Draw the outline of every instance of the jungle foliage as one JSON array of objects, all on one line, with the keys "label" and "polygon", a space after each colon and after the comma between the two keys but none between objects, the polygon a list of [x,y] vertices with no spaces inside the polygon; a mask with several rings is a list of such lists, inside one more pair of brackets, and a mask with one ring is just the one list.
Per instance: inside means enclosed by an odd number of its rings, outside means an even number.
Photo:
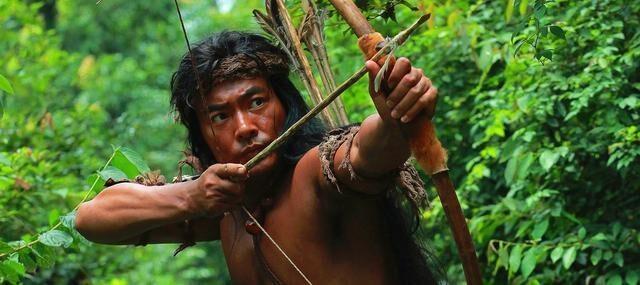
[{"label": "jungle foliage", "polygon": [[[358,4],[381,32],[392,35],[410,24],[422,12],[433,13],[427,25],[396,52],[424,69],[439,89],[440,98],[435,123],[450,156],[449,165],[471,229],[486,284],[637,284],[640,277],[640,22],[640,2],[616,0],[393,1],[359,0]],[[174,176],[184,147],[184,130],[173,122],[168,106],[169,78],[186,48],[172,2],[105,0],[98,5],[91,1],[0,0],[0,213],[0,283],[190,284],[195,283],[229,283],[225,264],[217,243],[198,245],[172,258],[173,246],[119,247],[92,245],[73,230],[73,210],[79,202],[96,194],[107,177],[132,177],[158,168],[168,177]],[[231,11],[208,1],[182,1],[182,9],[192,42],[222,28],[259,31],[251,16],[251,9],[261,9],[261,0],[234,5]],[[453,285],[464,281],[456,249],[435,191],[431,189],[432,208],[424,212],[420,237],[440,261]],[[327,43],[337,81],[341,82],[364,63],[345,24],[330,12],[326,24]],[[342,96],[353,123],[374,112],[364,79]],[[289,4],[294,17],[301,17],[295,0]]]}]

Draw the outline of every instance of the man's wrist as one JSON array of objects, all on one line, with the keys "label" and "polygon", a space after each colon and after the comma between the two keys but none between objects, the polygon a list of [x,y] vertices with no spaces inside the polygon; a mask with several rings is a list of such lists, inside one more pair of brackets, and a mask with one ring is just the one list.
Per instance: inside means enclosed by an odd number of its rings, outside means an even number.
[{"label": "man's wrist", "polygon": [[204,211],[201,205],[197,200],[198,195],[196,195],[196,191],[200,191],[198,185],[197,180],[192,180],[179,183],[181,187],[182,186],[178,192],[177,207],[180,211],[182,220],[191,219],[201,217],[204,215]]}]

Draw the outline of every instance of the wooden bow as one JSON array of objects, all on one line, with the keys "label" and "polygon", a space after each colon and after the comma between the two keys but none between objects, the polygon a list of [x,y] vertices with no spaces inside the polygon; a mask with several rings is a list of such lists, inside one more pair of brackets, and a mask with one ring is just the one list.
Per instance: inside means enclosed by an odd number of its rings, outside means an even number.
[{"label": "wooden bow", "polygon": [[[412,154],[426,173],[431,176],[439,196],[453,234],[462,263],[467,283],[473,285],[482,284],[481,274],[473,242],[452,182],[449,176],[446,163],[447,155],[436,135],[434,126],[430,119],[423,117],[417,125],[410,128],[404,128],[405,134],[410,142]],[[384,42],[383,36],[376,32],[355,4],[350,0],[329,0],[353,30],[358,37],[358,44],[367,59],[371,59],[380,43]],[[386,60],[378,60],[380,64]]]}]

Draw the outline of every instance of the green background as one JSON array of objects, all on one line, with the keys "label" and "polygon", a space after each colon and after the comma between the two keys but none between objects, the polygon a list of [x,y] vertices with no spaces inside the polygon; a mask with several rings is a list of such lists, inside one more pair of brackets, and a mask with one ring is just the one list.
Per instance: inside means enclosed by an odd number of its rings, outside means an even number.
[{"label": "green background", "polygon": [[[435,122],[441,139],[449,152],[451,173],[467,217],[487,284],[637,284],[640,273],[640,129],[640,3],[636,1],[429,1],[356,1],[367,13],[377,30],[392,36],[415,20],[421,11],[432,12],[432,19],[396,52],[423,69],[439,89],[440,98]],[[94,175],[117,149],[120,169],[160,169],[168,178],[176,175],[186,132],[174,122],[168,106],[170,77],[186,48],[172,1],[104,0],[98,5],[91,1],[48,1],[0,0],[0,244],[0,283],[51,284],[224,284],[230,281],[218,243],[200,244],[172,258],[174,246],[118,247],[95,245],[84,240],[68,227],[74,219],[68,215],[100,176]],[[262,1],[185,1],[180,2],[191,42],[223,29],[260,30],[251,17],[251,9],[262,9]],[[433,207],[424,211],[420,238],[441,262],[452,284],[462,283],[464,278],[453,240],[435,192],[426,178]],[[326,21],[326,43],[338,83],[364,64],[353,37],[343,21],[331,14]],[[342,96],[352,123],[374,112],[368,97],[366,80],[362,80]],[[298,1],[288,1],[297,22],[302,15]],[[110,167],[99,174],[114,173],[118,170]]]}]

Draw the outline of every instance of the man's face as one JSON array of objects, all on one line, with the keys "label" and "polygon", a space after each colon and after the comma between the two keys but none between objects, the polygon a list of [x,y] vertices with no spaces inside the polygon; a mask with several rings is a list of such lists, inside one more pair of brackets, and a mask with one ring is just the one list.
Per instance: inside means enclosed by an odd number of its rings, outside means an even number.
[{"label": "man's face", "polygon": [[[250,79],[230,80],[216,85],[204,100],[204,113],[201,108],[198,114],[202,133],[216,160],[220,163],[245,163],[276,138],[283,128],[285,113],[284,107],[275,93],[264,78],[257,77]],[[268,170],[275,166],[278,159],[275,151],[250,171],[254,175]]]}]

